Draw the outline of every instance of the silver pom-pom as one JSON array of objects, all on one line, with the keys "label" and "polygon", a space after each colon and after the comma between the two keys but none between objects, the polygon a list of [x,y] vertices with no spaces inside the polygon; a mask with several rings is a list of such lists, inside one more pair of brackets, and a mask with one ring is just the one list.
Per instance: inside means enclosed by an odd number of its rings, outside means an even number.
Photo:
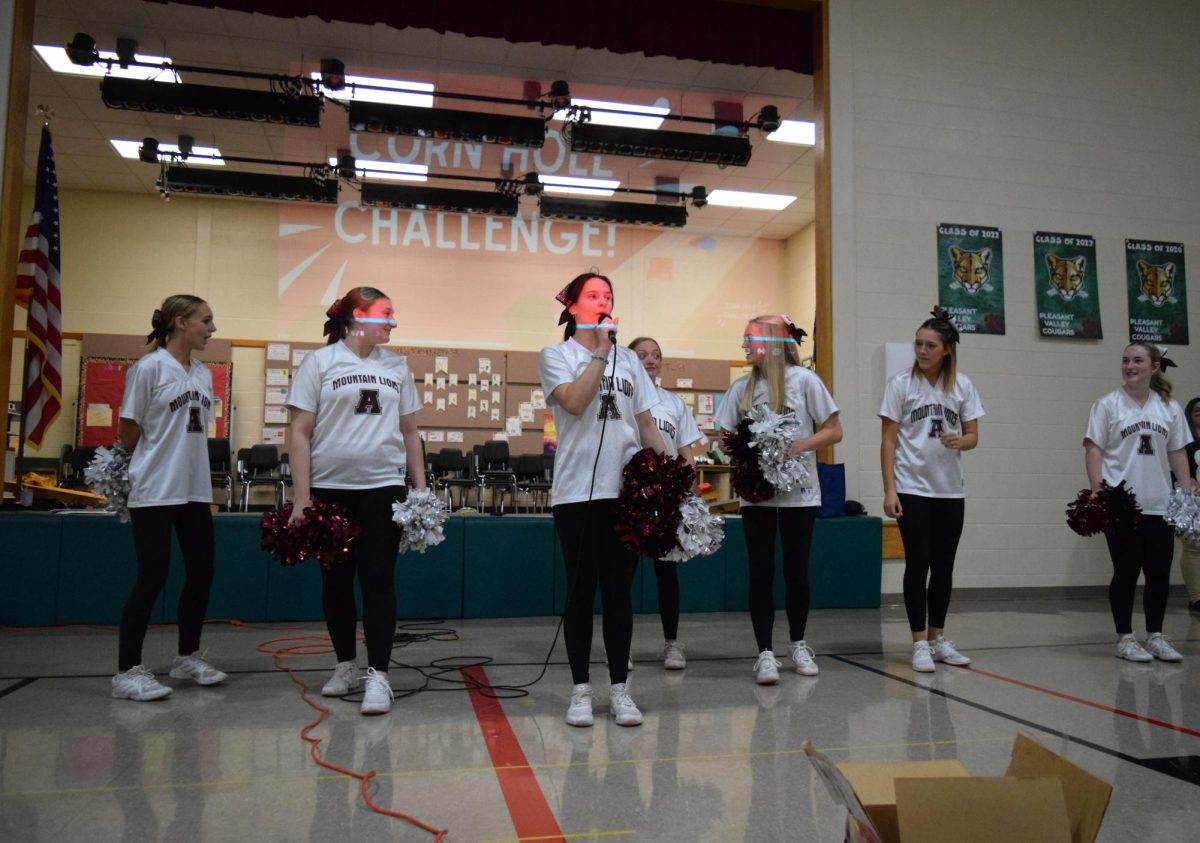
[{"label": "silver pom-pom", "polygon": [[402,527],[401,552],[414,551],[418,553],[424,553],[426,549],[441,543],[445,540],[443,525],[448,515],[442,502],[430,489],[414,489],[409,491],[405,501],[393,503],[393,521]]},{"label": "silver pom-pom", "polygon": [[706,556],[714,554],[720,547],[724,538],[723,519],[719,516],[710,514],[707,504],[699,496],[691,495],[680,504],[679,509],[681,520],[676,534],[677,546],[663,558],[667,561],[684,562],[696,556]]},{"label": "silver pom-pom", "polygon": [[130,519],[127,503],[130,489],[129,467],[131,454],[117,441],[111,449],[102,447],[97,448],[93,458],[84,471],[84,477],[94,493],[103,496],[107,499],[105,509],[116,514],[120,522],[127,523]]},{"label": "silver pom-pom", "polygon": [[1178,536],[1186,541],[1194,543],[1200,542],[1200,494],[1195,491],[1180,489],[1176,488],[1172,493],[1169,499],[1164,520],[1169,524],[1174,527]]},{"label": "silver pom-pom", "polygon": [[775,413],[766,407],[756,406],[749,412],[751,446],[757,449],[759,454],[759,466],[765,479],[777,490],[787,492],[806,484],[809,478],[809,471],[802,456],[791,456],[792,443],[803,434],[804,428],[800,421],[790,412],[782,415]]}]

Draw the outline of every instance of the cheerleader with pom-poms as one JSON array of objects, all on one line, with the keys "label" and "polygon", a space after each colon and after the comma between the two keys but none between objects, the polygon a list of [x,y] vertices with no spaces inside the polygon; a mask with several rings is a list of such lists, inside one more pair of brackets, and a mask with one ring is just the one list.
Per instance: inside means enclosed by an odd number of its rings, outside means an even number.
[{"label": "cheerleader with pom-poms", "polygon": [[415,415],[422,406],[406,358],[383,349],[396,325],[392,300],[375,288],[358,286],[329,307],[325,329],[328,345],[306,357],[293,378],[287,402],[291,412],[289,453],[295,494],[291,520],[298,525],[314,500],[339,507],[359,531],[345,557],[322,567],[322,601],[327,627],[338,661],[321,694],[342,697],[363,683],[356,660],[356,612],[353,582],[357,573],[362,597],[364,634],[368,662],[361,711],[364,715],[389,712],[393,698],[388,672],[396,625],[395,564],[403,533],[393,518],[393,504],[406,498],[406,477],[417,490],[426,488],[421,446]]},{"label": "cheerleader with pom-poms", "polygon": [[628,660],[633,624],[631,589],[637,564],[637,553],[619,539],[615,526],[623,469],[642,447],[651,447],[656,454],[666,450],[649,409],[658,401],[656,389],[632,351],[615,344],[616,325],[611,319],[613,292],[610,280],[594,271],[578,275],[555,297],[564,308],[558,322],[565,325],[564,342],[543,348],[539,355],[539,375],[548,406],[552,407],[558,438],[551,494],[553,517],[564,560],[568,584],[562,631],[574,682],[565,722],[580,728],[594,725],[589,665],[593,626],[593,603],[597,588],[601,592],[604,636],[610,683],[610,712],[619,726],[636,726],[643,717],[628,691]]},{"label": "cheerleader with pom-poms", "polygon": [[[805,332],[785,316],[760,316],[746,324],[742,349],[753,370],[733,384],[724,397],[714,420],[726,433],[726,443],[736,440],[733,469],[735,490],[741,498],[741,514],[748,555],[750,613],[759,655],[753,668],[758,684],[776,684],[780,662],[775,658],[772,641],[774,618],[773,585],[776,533],[781,538],[789,636],[789,656],[797,673],[814,677],[819,670],[805,636],[810,599],[808,567],[814,525],[821,498],[816,466],[816,450],[839,443],[843,436],[837,405],[819,377],[800,364],[799,347]],[[775,456],[750,466],[745,464],[769,444]],[[771,435],[750,434],[758,439],[753,449],[744,441],[746,432],[760,429]],[[781,445],[780,432],[787,432]]]},{"label": "cheerleader with pom-poms", "polygon": [[118,425],[118,443],[129,454],[127,506],[131,522],[138,568],[136,582],[122,612],[119,639],[118,673],[112,678],[112,697],[146,701],[167,697],[173,689],[159,683],[142,661],[142,648],[153,606],[164,585],[168,571],[173,529],[184,560],[185,580],[178,605],[178,649],[169,676],[212,686],[227,677],[197,654],[213,576],[214,538],[211,508],[212,496],[207,444],[208,428],[214,418],[212,372],[192,354],[203,350],[216,328],[209,304],[192,295],[174,295],[167,298],[152,317],[152,329],[146,340],[155,348],[128,369]]},{"label": "cheerleader with pom-poms", "polygon": [[[694,463],[692,446],[702,441],[703,437],[689,408],[679,397],[657,385],[658,403],[650,410],[666,446],[668,456],[683,456],[690,465]],[[677,562],[657,558],[654,562],[657,585],[659,612],[664,635],[663,656],[665,669],[680,670],[687,666],[683,646],[677,639],[680,611],[680,596]],[[652,382],[659,376],[662,366],[662,353],[657,341],[648,337],[638,337],[627,346],[637,355]]]},{"label": "cheerleader with pom-poms", "polygon": [[960,454],[978,445],[978,419],[985,414],[973,382],[957,370],[958,330],[945,310],[936,306],[932,316],[918,328],[914,342],[915,361],[911,369],[894,376],[886,386],[879,414],[882,421],[881,454],[885,515],[897,519],[905,552],[904,599],[912,636],[912,669],[921,672],[934,672],[936,661],[959,666],[970,664],[970,659],[956,650],[943,634],[951,595],[953,567],[964,520],[964,483]]},{"label": "cheerleader with pom-poms", "polygon": [[[1121,361],[1122,386],[1101,397],[1091,408],[1084,442],[1086,471],[1091,492],[1100,491],[1102,483],[1115,488],[1123,481],[1133,494],[1141,511],[1141,517],[1105,531],[1113,571],[1108,596],[1118,639],[1115,654],[1119,658],[1137,662],[1180,661],[1182,657],[1162,631],[1169,590],[1169,573],[1174,553],[1174,532],[1164,518],[1172,489],[1171,472],[1183,489],[1196,489],[1196,483],[1188,473],[1186,447],[1191,438],[1187,421],[1178,403],[1171,398],[1172,385],[1164,375],[1164,368],[1173,364],[1157,346],[1137,341],[1125,347]],[[1133,604],[1139,573],[1145,576],[1143,607],[1148,637],[1144,646],[1134,637],[1132,625]]]}]

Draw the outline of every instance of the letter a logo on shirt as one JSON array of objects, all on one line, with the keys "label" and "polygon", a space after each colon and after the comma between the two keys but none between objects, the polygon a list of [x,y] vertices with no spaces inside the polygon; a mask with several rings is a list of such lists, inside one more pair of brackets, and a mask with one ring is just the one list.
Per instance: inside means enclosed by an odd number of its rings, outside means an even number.
[{"label": "letter a logo on shirt", "polygon": [[1137,451],[1138,455],[1154,455],[1155,452],[1152,445],[1151,435],[1147,434],[1141,434],[1139,437],[1139,445]]},{"label": "letter a logo on shirt", "polygon": [[189,407],[187,428],[187,432],[204,432],[204,428],[202,424],[201,411],[200,407]]},{"label": "letter a logo on shirt", "polygon": [[930,423],[929,436],[931,438],[938,438],[944,431],[944,421],[941,419],[931,419]]},{"label": "letter a logo on shirt", "polygon": [[602,420],[606,419],[615,420],[621,419],[622,417],[617,407],[614,394],[602,394],[600,407],[597,419]]},{"label": "letter a logo on shirt", "polygon": [[360,389],[360,398],[354,412],[357,414],[367,414],[378,415],[382,414],[382,410],[379,400],[379,391],[372,389]]}]

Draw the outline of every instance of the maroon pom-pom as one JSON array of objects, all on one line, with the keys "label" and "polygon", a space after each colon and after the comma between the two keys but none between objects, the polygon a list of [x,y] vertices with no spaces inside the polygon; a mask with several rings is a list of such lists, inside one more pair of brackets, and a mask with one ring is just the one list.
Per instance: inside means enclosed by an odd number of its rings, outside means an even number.
[{"label": "maroon pom-pom", "polygon": [[1138,525],[1141,512],[1133,492],[1126,487],[1124,480],[1114,488],[1102,481],[1101,488],[1094,493],[1086,489],[1080,491],[1076,499],[1067,506],[1067,522],[1073,531],[1085,537],[1101,533],[1129,531]]},{"label": "maroon pom-pom", "polygon": [[617,517],[615,527],[620,540],[630,545],[641,555],[654,559],[660,559],[676,548],[678,528],[681,520],[680,505],[691,492],[695,477],[694,469],[684,457],[670,457],[663,453],[657,454],[647,447],[635,454],[623,470],[624,484],[617,503]]},{"label": "maroon pom-pom", "polygon": [[263,514],[261,521],[261,546],[284,566],[294,565],[308,558],[317,558],[324,570],[348,558],[351,544],[362,530],[347,517],[344,507],[314,499],[304,511],[305,519],[297,524],[289,524],[294,504],[288,503],[281,508]]},{"label": "maroon pom-pom", "polygon": [[758,453],[750,444],[750,419],[743,419],[738,425],[735,431],[723,431],[722,436],[722,447],[730,457],[731,471],[731,487],[736,494],[747,502],[756,503],[773,498],[776,489],[765,479],[759,464]]}]

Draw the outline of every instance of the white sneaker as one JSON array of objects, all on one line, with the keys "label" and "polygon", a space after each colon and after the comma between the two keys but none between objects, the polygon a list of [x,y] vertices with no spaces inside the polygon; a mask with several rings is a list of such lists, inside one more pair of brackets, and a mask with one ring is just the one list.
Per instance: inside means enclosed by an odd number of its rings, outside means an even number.
[{"label": "white sneaker", "polygon": [[360,713],[364,715],[371,715],[387,713],[390,709],[394,695],[390,686],[387,673],[378,671],[369,667],[365,678],[364,695],[360,708]]},{"label": "white sneaker", "polygon": [[911,664],[914,671],[926,673],[934,673],[936,669],[930,643],[924,640],[914,642],[912,646],[912,651]]},{"label": "white sneaker", "polygon": [[942,636],[938,637],[929,642],[932,653],[932,657],[935,661],[942,662],[955,666],[965,666],[971,664],[971,659],[957,651],[952,642],[948,641]]},{"label": "white sneaker", "polygon": [[579,727],[589,727],[593,725],[594,721],[592,706],[592,691],[589,683],[580,683],[573,687],[569,705],[565,720],[568,725]]},{"label": "white sneaker", "polygon": [[185,656],[176,656],[169,674],[170,677],[178,679],[192,679],[198,684],[204,686],[217,684],[224,681],[228,677],[225,673],[215,668],[203,658],[203,654],[199,656],[194,654]]},{"label": "white sneaker", "polygon": [[611,686],[610,695],[610,712],[619,726],[636,726],[642,723],[642,715],[629,694],[627,683],[619,683]]},{"label": "white sneaker", "polygon": [[338,697],[343,696],[359,686],[361,679],[356,662],[351,660],[337,663],[333,674],[323,687],[321,692],[322,696],[331,697]]},{"label": "white sneaker", "polygon": [[120,672],[111,679],[111,697],[119,699],[130,699],[138,701],[149,701],[167,697],[172,693],[172,689],[159,683],[148,669],[143,665],[137,665],[124,672]]},{"label": "white sneaker", "polygon": [[815,653],[804,640],[789,642],[789,657],[794,663],[796,673],[807,676],[816,676],[820,670],[814,660]]},{"label": "white sneaker", "polygon": [[1118,639],[1115,652],[1116,657],[1135,662],[1152,662],[1154,657],[1141,646],[1134,635],[1131,633],[1122,635]]},{"label": "white sneaker", "polygon": [[1182,662],[1182,656],[1173,646],[1171,640],[1161,633],[1151,633],[1148,637],[1144,649],[1153,657],[1166,662]]},{"label": "white sneaker", "polygon": [[668,670],[683,670],[686,666],[686,662],[683,645],[676,640],[669,640],[664,643],[663,653],[664,661],[664,668]]},{"label": "white sneaker", "polygon": [[779,679],[778,669],[782,663],[777,660],[771,650],[764,650],[758,655],[754,668],[757,685],[773,685],[778,683]]}]

